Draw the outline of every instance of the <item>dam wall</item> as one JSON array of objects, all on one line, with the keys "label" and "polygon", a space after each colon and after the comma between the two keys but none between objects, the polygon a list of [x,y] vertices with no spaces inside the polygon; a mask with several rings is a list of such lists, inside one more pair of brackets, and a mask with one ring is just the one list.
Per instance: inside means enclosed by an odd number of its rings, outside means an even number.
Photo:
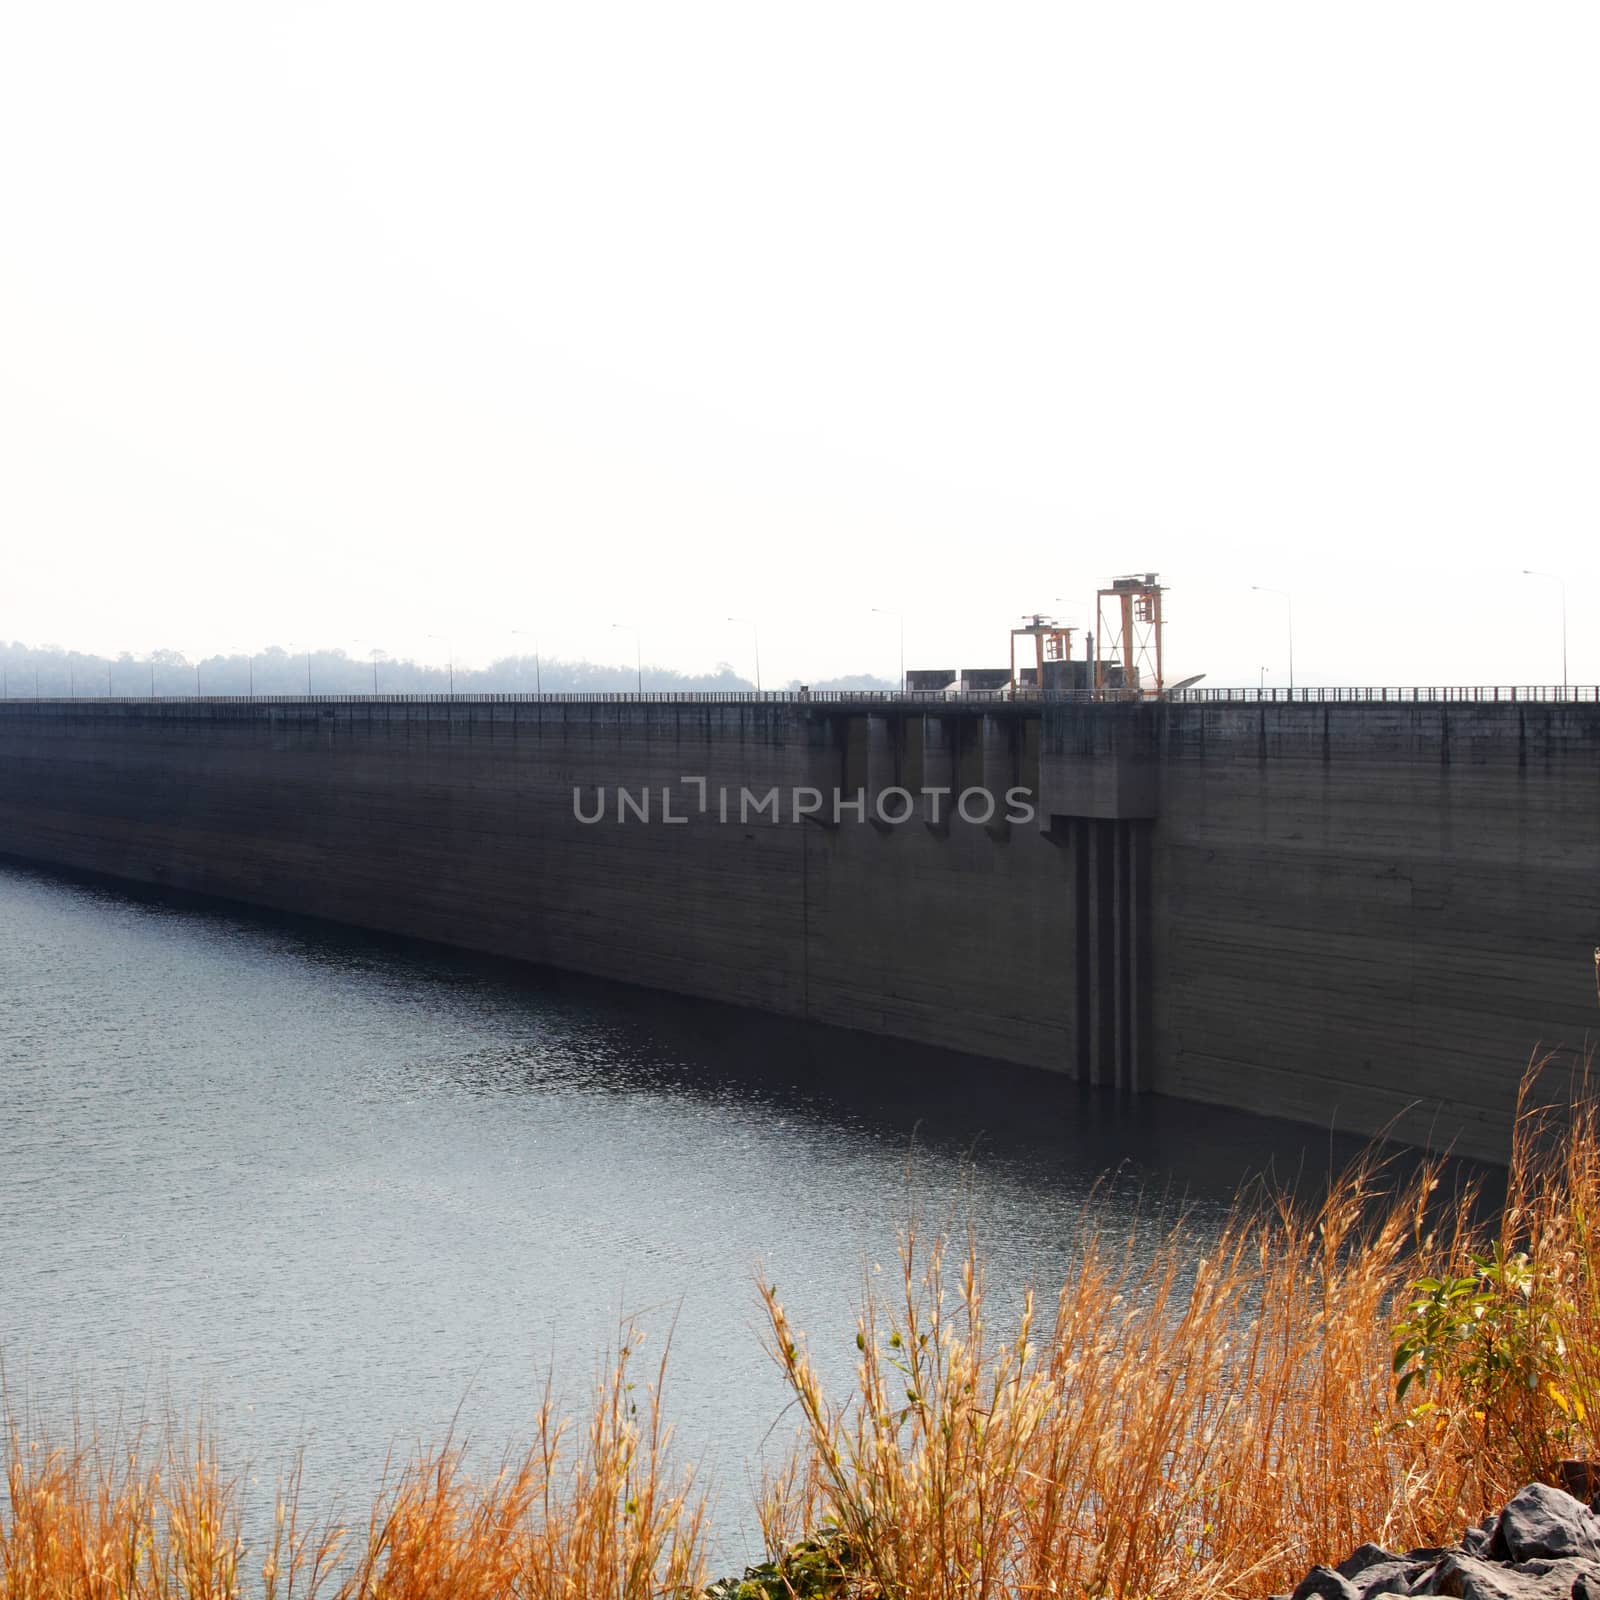
[{"label": "dam wall", "polygon": [[[1532,703],[1090,704],[504,699],[0,701],[0,854],[260,905],[1034,1065],[1094,1083],[1205,1100],[1362,1132],[1393,1122],[1406,1138],[1500,1155],[1522,1066],[1538,1044],[1579,1052],[1600,1023],[1593,955],[1600,938],[1600,705]],[[981,789],[994,803],[960,810],[954,797]]]},{"label": "dam wall", "polygon": [[[805,712],[790,704],[355,700],[335,703],[0,704],[0,853],[167,886],[1021,1062],[1063,1068],[1072,1034],[1069,861],[1035,829],[1007,839],[960,821],[878,828],[847,815],[837,826],[793,818],[795,791],[888,783],[905,750],[886,747],[882,720]],[[952,727],[951,765],[981,761],[979,721],[965,718]]]},{"label": "dam wall", "polygon": [[1155,920],[1159,938],[1154,1087],[1174,1096],[1247,1106],[1364,1133],[1392,1124],[1408,1139],[1503,1158],[1520,1073],[1536,1050],[1553,1050],[1551,1087],[1561,1084],[1600,1029],[1595,946],[1600,945],[1600,704],[1469,702],[1172,706],[1163,713]]}]

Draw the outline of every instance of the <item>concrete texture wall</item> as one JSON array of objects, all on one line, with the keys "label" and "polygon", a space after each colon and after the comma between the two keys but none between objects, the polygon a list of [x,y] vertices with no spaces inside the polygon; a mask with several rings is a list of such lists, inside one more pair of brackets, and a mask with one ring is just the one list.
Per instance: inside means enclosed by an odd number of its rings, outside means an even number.
[{"label": "concrete texture wall", "polygon": [[1555,1070],[1563,1077],[1600,1029],[1594,948],[1600,944],[1600,705],[1496,703],[1172,706],[1163,709],[1160,807],[1155,868],[1156,1028],[1150,1084],[1172,1095],[1250,1106],[1365,1133],[1396,1119],[1405,1137],[1500,1156],[1521,1070],[1538,1047],[1560,1048]]},{"label": "concrete texture wall", "polygon": [[[240,900],[1041,1066],[1098,1081],[1370,1131],[1398,1117],[1405,1136],[1498,1155],[1522,1065],[1538,1042],[1577,1048],[1599,1026],[1593,950],[1600,941],[1600,705],[954,706],[931,712],[881,705],[463,701],[0,703],[0,853]],[[964,817],[922,794],[900,824],[827,816],[835,786],[872,804],[889,790],[941,786],[1021,789],[1039,803],[1034,822]],[[821,819],[793,820],[793,793],[826,794]],[[778,788],[783,815],[753,803]]]},{"label": "concrete texture wall", "polygon": [[[920,758],[920,743],[857,716],[790,705],[474,702],[0,704],[0,853],[235,899],[1056,1069],[1070,1068],[1075,1029],[1070,971],[1071,857],[1032,829],[1004,835],[945,815],[940,828],[793,821],[794,789],[887,786],[884,763]],[[760,797],[780,789],[784,816],[750,806],[740,822],[740,791]],[[607,821],[584,826],[574,814],[574,788],[586,815],[604,798]],[[709,806],[703,815],[685,778],[704,779]],[[965,747],[981,756],[979,719],[971,719]],[[675,822],[661,820],[661,790],[670,790]],[[618,788],[633,801],[618,824]],[[722,789],[730,794],[729,822],[719,816]],[[648,790],[651,820],[636,814]]]}]

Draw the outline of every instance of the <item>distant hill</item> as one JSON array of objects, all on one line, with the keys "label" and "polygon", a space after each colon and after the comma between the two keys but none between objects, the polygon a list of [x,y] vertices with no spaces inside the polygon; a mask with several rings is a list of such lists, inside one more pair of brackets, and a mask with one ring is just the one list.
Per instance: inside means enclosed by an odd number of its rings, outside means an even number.
[{"label": "distant hill", "polygon": [[[0,643],[0,695],[11,698],[57,697],[305,694],[341,694],[373,693],[374,661],[339,649],[290,650],[275,645],[252,656],[239,653],[193,659],[176,650],[158,650],[139,658],[127,653],[114,658],[49,646]],[[528,655],[503,656],[483,668],[455,667],[454,692],[466,694],[521,692],[568,693],[632,692],[640,685],[636,668]],[[645,692],[749,692],[755,685],[724,662],[711,674],[687,674],[652,665],[642,669]],[[445,693],[452,687],[448,667],[379,656],[376,666],[377,693]],[[892,689],[895,683],[868,674],[810,682],[811,689]],[[798,678],[783,686],[790,691],[802,686]]]}]

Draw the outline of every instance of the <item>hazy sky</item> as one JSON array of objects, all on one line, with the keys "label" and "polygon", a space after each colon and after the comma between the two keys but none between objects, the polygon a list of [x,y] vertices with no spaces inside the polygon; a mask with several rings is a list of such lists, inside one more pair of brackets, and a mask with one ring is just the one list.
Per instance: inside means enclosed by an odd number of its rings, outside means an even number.
[{"label": "hazy sky", "polygon": [[754,617],[767,680],[897,668],[896,622],[872,607],[903,609],[909,666],[1001,661],[1015,615],[1085,601],[1110,574],[1153,567],[1169,585],[1171,665],[1219,681],[1287,681],[1285,603],[1248,585],[1291,589],[1301,682],[1549,682],[1560,678],[1559,589],[1521,567],[1566,575],[1573,681],[1600,681],[1600,477],[1600,6],[1547,4],[804,4],[51,3],[4,7],[0,49],[0,636],[100,649],[210,649],[304,639],[444,658],[443,633],[473,662],[538,640],[548,653],[629,660],[636,623],[646,659],[694,671],[725,657],[748,673]]}]

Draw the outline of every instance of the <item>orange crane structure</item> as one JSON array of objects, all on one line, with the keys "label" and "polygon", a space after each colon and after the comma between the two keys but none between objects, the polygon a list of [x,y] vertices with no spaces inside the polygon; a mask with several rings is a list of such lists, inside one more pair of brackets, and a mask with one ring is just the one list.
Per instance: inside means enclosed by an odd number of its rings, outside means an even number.
[{"label": "orange crane structure", "polygon": [[[1010,683],[1013,694],[1019,689],[1030,689],[1036,694],[1045,686],[1045,662],[1067,662],[1071,660],[1072,628],[1062,626],[1040,613],[1024,618],[1023,626],[1013,628],[1010,633]],[[1032,641],[1034,661],[1031,679],[1018,683],[1018,638]],[[1026,673],[1028,669],[1025,664],[1022,670]]]},{"label": "orange crane structure", "polygon": [[1109,587],[1097,591],[1097,622],[1099,633],[1094,663],[1094,692],[1097,697],[1116,699],[1160,699],[1164,691],[1162,598],[1164,591],[1154,572],[1113,578]]}]

